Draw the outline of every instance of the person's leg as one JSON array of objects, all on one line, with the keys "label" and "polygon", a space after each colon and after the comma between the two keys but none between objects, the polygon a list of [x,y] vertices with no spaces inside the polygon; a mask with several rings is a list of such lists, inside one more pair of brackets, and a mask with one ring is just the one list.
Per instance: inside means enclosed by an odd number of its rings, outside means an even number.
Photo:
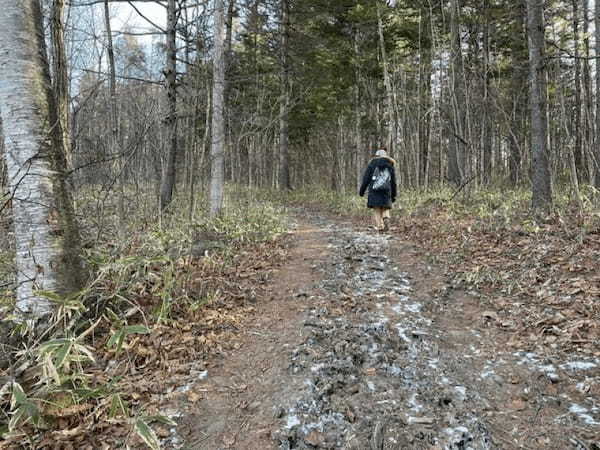
[{"label": "person's leg", "polygon": [[388,231],[389,230],[390,214],[391,209],[384,209],[382,215],[383,229],[384,231]]},{"label": "person's leg", "polygon": [[379,231],[383,229],[383,209],[378,207],[374,207],[373,210],[373,218],[375,229]]}]

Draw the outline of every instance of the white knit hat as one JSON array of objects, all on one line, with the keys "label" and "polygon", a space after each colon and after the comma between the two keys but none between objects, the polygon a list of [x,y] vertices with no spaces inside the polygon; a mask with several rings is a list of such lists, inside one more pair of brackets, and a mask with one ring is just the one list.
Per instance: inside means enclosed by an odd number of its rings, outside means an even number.
[{"label": "white knit hat", "polygon": [[374,154],[379,157],[383,157],[387,156],[387,152],[385,150],[381,149],[380,150],[376,150],[378,151]]}]

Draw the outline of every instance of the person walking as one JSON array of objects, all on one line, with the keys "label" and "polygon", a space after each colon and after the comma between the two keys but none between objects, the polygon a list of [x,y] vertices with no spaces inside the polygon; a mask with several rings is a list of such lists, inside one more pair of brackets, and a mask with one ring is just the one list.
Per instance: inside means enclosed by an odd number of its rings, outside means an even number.
[{"label": "person walking", "polygon": [[395,171],[394,168],[395,162],[392,158],[388,156],[385,149],[381,148],[376,151],[375,156],[370,162],[364,173],[362,183],[359,192],[360,197],[363,197],[368,188],[368,196],[367,207],[373,209],[373,217],[375,229],[379,231],[389,231],[390,210],[396,199],[397,191]]}]

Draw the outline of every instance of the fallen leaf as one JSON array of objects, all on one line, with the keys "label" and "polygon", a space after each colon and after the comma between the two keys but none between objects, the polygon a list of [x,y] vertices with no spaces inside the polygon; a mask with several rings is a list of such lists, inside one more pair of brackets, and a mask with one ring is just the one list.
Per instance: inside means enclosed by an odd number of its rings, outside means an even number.
[{"label": "fallen leaf", "polygon": [[527,408],[526,402],[520,399],[515,399],[510,403],[509,408],[516,411],[521,411]]},{"label": "fallen leaf", "polygon": [[235,443],[236,439],[235,435],[225,435],[222,439],[227,448],[231,448]]},{"label": "fallen leaf", "polygon": [[306,443],[315,447],[321,447],[323,444],[325,439],[323,433],[319,432],[315,430],[308,434],[304,439]]}]

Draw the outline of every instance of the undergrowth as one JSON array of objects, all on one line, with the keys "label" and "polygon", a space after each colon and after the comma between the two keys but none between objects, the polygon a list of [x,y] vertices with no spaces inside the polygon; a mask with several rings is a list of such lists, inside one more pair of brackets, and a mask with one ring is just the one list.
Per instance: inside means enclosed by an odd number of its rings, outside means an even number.
[{"label": "undergrowth", "polygon": [[[230,190],[227,197],[225,213],[219,218],[209,219],[204,205],[197,207],[192,221],[184,199],[176,199],[169,212],[158,221],[153,214],[134,204],[128,208],[126,217],[119,216],[117,205],[104,198],[102,208],[89,197],[78,198],[78,203],[87,264],[91,275],[89,283],[82,291],[65,298],[46,292],[41,293],[56,305],[48,326],[42,334],[22,323],[12,327],[12,338],[5,338],[4,354],[0,361],[0,445],[41,448],[54,442],[75,441],[82,445],[88,433],[104,433],[112,427],[114,436],[124,447],[140,440],[152,449],[160,447],[160,438],[154,430],[174,425],[174,420],[143,401],[130,374],[140,370],[139,365],[155,370],[172,370],[174,363],[164,364],[163,358],[172,358],[183,335],[191,345],[177,365],[199,359],[191,355],[213,346],[211,339],[229,322],[233,323],[252,308],[242,308],[239,314],[231,312],[234,303],[247,295],[232,276],[232,270],[243,271],[244,258],[255,266],[253,251],[273,252],[272,242],[287,229],[283,209],[265,201],[255,201]],[[0,269],[9,275],[12,269],[11,248],[4,248],[0,254]],[[9,281],[0,293],[5,312],[11,304],[15,286]],[[157,345],[166,349],[165,354],[157,350]]]},{"label": "undergrowth", "polygon": [[[582,186],[581,193],[583,209],[579,210],[568,186],[557,186],[553,195],[553,204],[551,210],[541,215],[531,210],[531,191],[523,187],[508,189],[494,187],[468,190],[458,192],[452,187],[444,184],[427,188],[411,189],[399,188],[397,199],[392,208],[393,216],[400,218],[423,216],[433,213],[442,214],[449,220],[468,219],[477,222],[477,226],[489,229],[496,229],[507,226],[521,226],[525,232],[536,232],[544,222],[556,220],[570,227],[580,228],[584,231],[597,226],[599,217],[598,200],[600,196],[596,189],[588,185]],[[254,190],[248,195],[280,204],[314,207],[345,216],[366,217],[371,213],[366,207],[366,195],[362,199],[354,192],[338,192],[319,186],[311,186],[289,192],[265,190]]]},{"label": "undergrowth", "polygon": [[[263,281],[266,264],[281,255],[273,242],[286,229],[284,205],[322,209],[344,216],[367,217],[366,199],[351,193],[336,193],[324,188],[313,187],[289,192],[258,190],[229,190],[224,215],[211,221],[203,204],[190,214],[184,198],[176,199],[169,213],[158,220],[146,196],[128,206],[126,212],[106,195],[100,201],[88,192],[77,200],[91,282],[80,292],[66,298],[43,292],[56,306],[45,333],[34,333],[23,324],[13,329],[13,339],[5,340],[0,365],[0,444],[41,448],[65,441],[82,447],[90,435],[109,435],[122,446],[133,445],[140,440],[153,449],[159,447],[175,417],[162,412],[157,399],[164,397],[165,379],[185,383],[184,373],[202,373],[202,355],[221,351],[246,315],[251,314],[255,288]],[[582,188],[583,210],[578,209],[567,191],[556,190],[553,211],[542,216],[530,213],[530,193],[523,189],[508,190],[492,189],[457,193],[448,187],[435,187],[425,190],[400,190],[394,209],[394,231],[419,244],[434,260],[451,266],[455,280],[480,289],[496,288],[506,296],[547,295],[559,300],[568,295],[589,309],[590,282],[586,281],[584,267],[597,257],[596,242],[585,237],[600,230],[595,200],[596,192],[591,188]],[[5,315],[13,300],[12,249],[4,240],[0,246],[0,274],[6,282],[0,289],[0,312]],[[562,268],[578,277],[566,277],[557,268]],[[588,324],[582,317],[578,333]],[[252,280],[246,285],[237,281],[245,279]],[[560,283],[546,281],[561,278]]]},{"label": "undergrowth", "polygon": [[[531,192],[526,188],[504,189],[492,187],[478,190],[473,188],[459,192],[449,187],[435,187],[424,190],[400,190],[392,214],[391,233],[410,243],[426,261],[444,273],[448,289],[461,289],[480,302],[481,308],[492,312],[487,324],[511,334],[509,346],[520,351],[533,351],[542,355],[553,352],[600,356],[597,344],[600,340],[600,278],[596,267],[600,252],[600,197],[596,189],[588,185],[580,186],[581,202],[576,199],[568,185],[557,185],[554,190],[552,207],[544,212],[531,210]],[[296,192],[288,193],[258,192],[254,195],[302,205],[310,205],[319,210],[358,219],[365,225],[370,222],[366,201],[353,193],[336,193],[326,189],[313,187]]]}]

